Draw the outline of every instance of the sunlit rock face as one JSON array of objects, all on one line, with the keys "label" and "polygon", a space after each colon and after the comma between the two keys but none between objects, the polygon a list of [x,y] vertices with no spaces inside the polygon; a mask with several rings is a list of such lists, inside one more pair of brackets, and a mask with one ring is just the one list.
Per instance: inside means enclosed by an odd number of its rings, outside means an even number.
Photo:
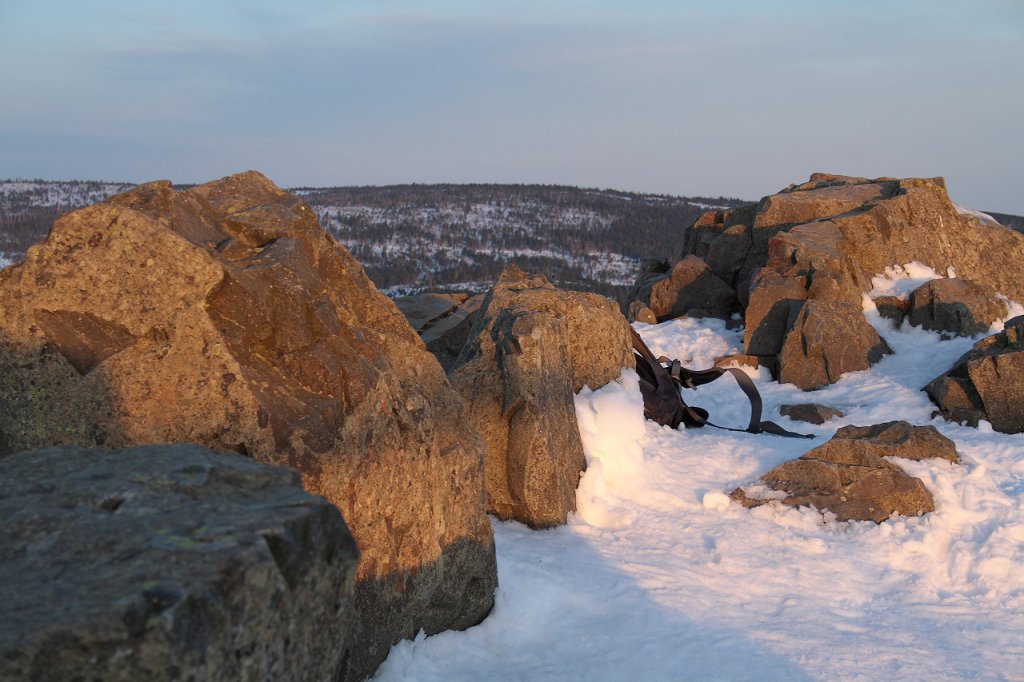
[{"label": "sunlit rock face", "polygon": [[322,230],[309,206],[253,171],[178,192],[167,182],[153,182],[58,219],[46,241],[31,248],[25,262],[0,274],[0,454],[64,442],[115,448],[141,443],[194,442],[299,469],[305,487],[339,506],[361,549],[350,675],[369,675],[398,638],[475,624],[490,611],[496,579],[492,534],[485,513],[483,451],[478,433],[462,419],[462,403],[440,367],[394,304],[377,290],[351,255]]},{"label": "sunlit rock face", "polygon": [[546,527],[565,523],[569,513],[576,509],[576,488],[586,463],[575,412],[574,395],[586,386],[596,389],[619,377],[623,368],[634,366],[628,323],[614,302],[600,295],[560,290],[541,275],[532,275],[509,265],[474,316],[475,324],[452,372],[452,382],[465,399],[468,420],[478,428],[485,442],[488,509],[500,518],[517,520],[533,527]]},{"label": "sunlit rock face", "polygon": [[1024,280],[1018,275],[1024,256],[1024,235],[960,210],[949,200],[943,179],[860,178],[814,173],[809,181],[766,197],[756,205],[706,213],[688,229],[684,254],[700,257],[720,280],[733,287],[745,312],[745,353],[760,356],[780,355],[780,366],[785,366],[786,349],[798,344],[788,337],[799,333],[803,368],[786,379],[807,390],[836,380],[840,373],[829,368],[842,367],[842,372],[866,368],[881,355],[867,332],[857,335],[858,357],[840,345],[812,347],[801,325],[811,313],[804,308],[810,302],[845,304],[859,309],[862,294],[872,288],[871,278],[887,268],[916,261],[944,273],[951,267],[959,277],[975,282],[1018,301],[1024,301]]},{"label": "sunlit rock face", "polygon": [[[899,466],[888,459],[893,457],[914,460],[938,458],[959,464],[960,458],[954,443],[931,426],[914,426],[902,420],[866,426],[845,426],[839,429],[831,440],[768,472],[761,479],[767,486],[785,494],[777,501],[788,506],[811,506],[832,512],[838,521],[884,521],[894,514],[912,516],[934,511],[934,499],[921,480],[905,473]],[[756,499],[749,497],[742,488],[738,488],[730,495],[746,507],[768,503],[768,498]]]}]

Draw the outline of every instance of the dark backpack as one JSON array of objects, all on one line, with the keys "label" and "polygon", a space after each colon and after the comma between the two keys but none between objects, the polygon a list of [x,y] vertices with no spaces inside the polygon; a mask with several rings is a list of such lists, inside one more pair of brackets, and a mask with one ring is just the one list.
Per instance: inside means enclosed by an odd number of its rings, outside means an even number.
[{"label": "dark backpack", "polygon": [[[678,360],[668,361],[667,367],[655,357],[636,331],[631,329],[633,347],[640,387],[643,396],[645,417],[663,425],[676,429],[681,423],[690,428],[708,426],[727,430],[754,433],[768,433],[781,436],[803,438],[814,438],[812,434],[801,434],[789,431],[770,421],[761,421],[762,403],[761,398],[753,382],[747,374],[736,368],[715,368],[697,371],[684,368]],[[736,429],[719,426],[708,421],[709,413],[704,409],[687,405],[681,396],[681,388],[696,388],[719,378],[727,373],[731,374],[749,400],[751,407],[750,423],[746,429]]]}]

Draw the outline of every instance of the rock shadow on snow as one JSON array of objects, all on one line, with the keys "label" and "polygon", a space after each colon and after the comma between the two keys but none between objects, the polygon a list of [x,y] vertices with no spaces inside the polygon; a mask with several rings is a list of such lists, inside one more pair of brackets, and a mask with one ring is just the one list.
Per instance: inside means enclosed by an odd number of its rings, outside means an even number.
[{"label": "rock shadow on snow", "polygon": [[[381,682],[400,682],[413,671],[420,682],[445,681],[452,679],[580,679],[613,680],[634,678],[648,680],[698,679],[782,679],[806,682],[814,679],[794,661],[776,653],[743,630],[702,621],[679,609],[660,604],[629,570],[609,562],[574,525],[537,531],[515,521],[494,521],[497,542],[503,549],[494,614],[474,629],[396,644],[375,678]],[[586,565],[586,574],[575,569]],[[500,650],[493,644],[500,639]]]}]

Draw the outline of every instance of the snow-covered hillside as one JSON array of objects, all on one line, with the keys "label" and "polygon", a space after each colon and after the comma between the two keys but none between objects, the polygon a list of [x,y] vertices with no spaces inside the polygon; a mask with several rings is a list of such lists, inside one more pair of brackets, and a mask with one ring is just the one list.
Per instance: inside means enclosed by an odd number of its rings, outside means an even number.
[{"label": "snow-covered hillside", "polygon": [[90,181],[70,181],[64,182],[36,180],[0,180],[0,199],[4,202],[5,206],[15,210],[28,207],[55,207],[67,209],[88,205],[102,201],[116,194],[130,189],[133,185],[129,183],[117,183]]},{"label": "snow-covered hillside", "polygon": [[[920,389],[971,346],[973,339],[940,340],[939,335],[911,328],[895,331],[865,300],[866,315],[896,352],[870,370],[849,374],[833,386],[808,394],[754,372],[769,415],[788,428],[817,435],[812,441],[704,429],[672,430],[644,420],[635,375],[627,369],[618,383],[578,395],[577,410],[589,465],[578,490],[578,510],[566,527],[534,532],[518,524],[495,522],[500,586],[493,615],[467,632],[448,632],[397,644],[375,679],[382,681],[555,680],[1024,680],[1024,436],[995,433],[985,421],[976,430],[930,417],[935,407]],[[892,460],[924,481],[936,499],[935,513],[883,522],[836,522],[829,513],[771,505],[749,510],[729,501],[726,493],[828,439],[840,425],[869,425],[897,419],[933,425],[955,442],[964,462]],[[742,331],[727,331],[722,321],[682,319],[655,326],[636,325],[653,350],[700,369],[742,346]],[[748,404],[736,386],[722,380],[684,395],[725,425],[746,425]],[[819,426],[790,422],[778,415],[779,405],[810,400],[840,408],[847,416]],[[921,274],[906,268],[876,282],[882,288],[896,286],[892,280]]]},{"label": "snow-covered hillside", "polygon": [[44,238],[55,219],[65,212],[102,201],[133,186],[129,184],[87,181],[0,180],[0,268],[22,260],[28,246]]},{"label": "snow-covered hillside", "polygon": [[[564,287],[596,291],[613,296],[622,295],[635,280],[641,258],[679,252],[685,226],[705,210],[742,204],[740,200],[678,197],[541,185],[409,185],[381,187],[295,189],[316,211],[323,226],[354,254],[378,286],[393,295],[448,289],[471,291],[489,288],[507,262],[546,275]],[[130,188],[129,184],[86,182],[0,181],[0,253],[14,261],[21,260],[28,246],[44,237],[53,221],[64,211],[100,201]]]}]

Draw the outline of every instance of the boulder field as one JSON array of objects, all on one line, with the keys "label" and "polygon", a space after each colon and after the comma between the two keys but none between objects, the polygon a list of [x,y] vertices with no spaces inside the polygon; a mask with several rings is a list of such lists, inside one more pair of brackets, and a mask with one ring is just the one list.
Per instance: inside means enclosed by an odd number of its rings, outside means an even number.
[{"label": "boulder field", "polygon": [[[1024,301],[1024,281],[1018,276],[1024,256],[1024,235],[960,209],[949,200],[943,178],[862,178],[816,173],[805,183],[789,187],[748,206],[704,213],[686,232],[684,249],[676,265],[645,271],[638,280],[634,300],[627,306],[633,315],[660,320],[681,314],[727,317],[735,309],[743,312],[745,328],[744,352],[775,370],[779,379],[809,391],[835,382],[842,373],[867,368],[889,351],[862,316],[862,294],[872,289],[872,277],[895,265],[917,261],[943,274],[953,269],[959,281],[929,284],[912,303],[882,302],[881,312],[900,319],[910,311],[910,323],[954,334],[976,335],[1007,313],[1005,305],[994,297],[997,293],[1019,302]],[[736,308],[730,306],[729,290],[735,293]]]}]

